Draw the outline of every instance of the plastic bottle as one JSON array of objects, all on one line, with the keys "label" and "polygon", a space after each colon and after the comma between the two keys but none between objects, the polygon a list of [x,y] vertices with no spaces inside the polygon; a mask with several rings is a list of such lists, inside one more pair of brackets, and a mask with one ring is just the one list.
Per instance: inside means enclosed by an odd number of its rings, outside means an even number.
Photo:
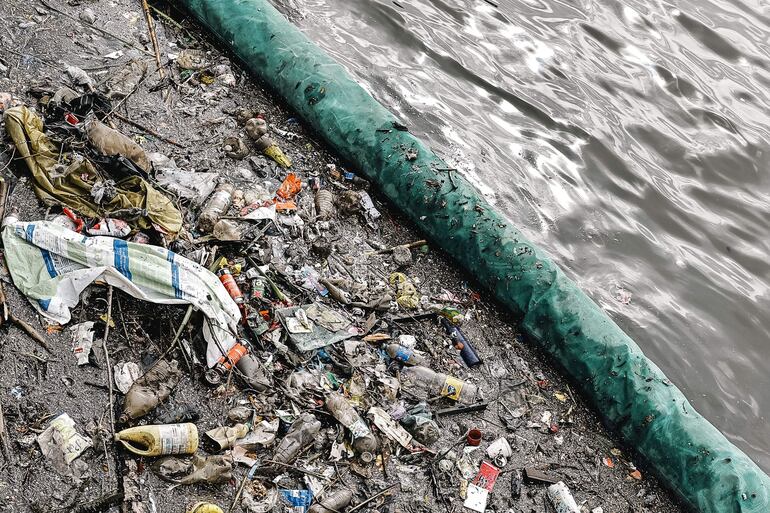
[{"label": "plastic bottle", "polygon": [[220,357],[216,364],[211,368],[206,371],[205,377],[208,383],[213,385],[217,385],[221,383],[223,377],[233,366],[238,364],[241,359],[248,353],[248,348],[244,341],[238,340],[227,353],[227,355]]},{"label": "plastic bottle", "polygon": [[345,427],[351,431],[353,448],[363,456],[367,452],[369,456],[373,456],[376,452],[378,448],[378,440],[371,431],[365,421],[361,418],[353,407],[343,395],[336,393],[327,394],[325,404],[328,411]]},{"label": "plastic bottle", "polygon": [[348,506],[352,500],[353,492],[346,488],[341,488],[330,494],[323,495],[321,499],[316,499],[315,503],[310,507],[307,513],[331,513],[343,511]]},{"label": "plastic bottle", "polygon": [[549,498],[554,506],[557,513],[580,513],[580,510],[575,500],[570,491],[563,481],[559,481],[558,483],[551,485],[547,488],[547,494]]},{"label": "plastic bottle", "polygon": [[266,390],[270,383],[261,366],[256,356],[251,351],[242,356],[236,364],[236,368],[240,371],[239,377],[251,388],[259,392]]},{"label": "plastic bottle", "polygon": [[409,366],[423,365],[425,363],[425,359],[421,356],[416,354],[412,349],[394,343],[385,345],[385,350],[390,357],[403,363]]},{"label": "plastic bottle", "polygon": [[474,385],[445,374],[436,372],[426,367],[416,366],[405,368],[402,372],[402,383],[413,389],[423,399],[439,395],[447,397],[463,404],[472,404],[477,402],[478,388]]},{"label": "plastic bottle", "polygon": [[224,513],[224,510],[220,507],[214,504],[206,502],[198,502],[191,507],[188,511],[188,513]]},{"label": "plastic bottle", "polygon": [[474,367],[482,363],[480,358],[471,343],[467,338],[459,327],[453,324],[446,317],[440,317],[440,322],[456,348],[460,351],[460,355],[465,364],[470,368]]},{"label": "plastic bottle", "polygon": [[132,453],[142,456],[152,456],[186,454],[193,454],[197,450],[199,441],[197,426],[191,423],[178,424],[154,425],[139,426],[125,429],[115,434],[115,440],[120,442]]},{"label": "plastic bottle", "polygon": [[221,282],[235,303],[239,305],[243,304],[245,300],[243,294],[235,280],[230,270],[226,268],[222,268],[217,273]]},{"label": "plastic bottle", "polygon": [[232,185],[225,183],[220,183],[199,214],[197,225],[198,229],[204,232],[211,232],[214,226],[221,216],[225,214],[229,209],[232,203],[232,196],[235,190]]},{"label": "plastic bottle", "polygon": [[328,219],[334,215],[334,197],[331,191],[327,189],[321,189],[316,192],[315,197],[316,214],[318,219]]},{"label": "plastic bottle", "polygon": [[174,387],[178,384],[182,374],[178,367],[178,362],[173,360],[169,362],[163,359],[132,384],[125,396],[123,410],[120,421],[125,422],[142,417],[151,411],[169,396]]},{"label": "plastic bottle", "polygon": [[275,451],[272,460],[280,463],[289,464],[294,460],[304,447],[313,443],[321,428],[321,423],[311,413],[302,413],[292,424],[286,435],[281,441]]}]

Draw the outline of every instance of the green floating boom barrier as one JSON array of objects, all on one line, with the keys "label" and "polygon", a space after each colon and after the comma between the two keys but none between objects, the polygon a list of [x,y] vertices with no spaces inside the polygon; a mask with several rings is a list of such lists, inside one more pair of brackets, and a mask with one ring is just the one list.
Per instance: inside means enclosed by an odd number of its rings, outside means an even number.
[{"label": "green floating boom barrier", "polygon": [[757,465],[696,411],[656,365],[646,358],[638,346],[543,253],[492,207],[463,176],[453,170],[420,141],[401,126],[394,115],[371,97],[343,68],[292,25],[267,0],[181,0],[191,13],[244,62],[249,69],[276,92],[344,158],[363,173],[436,244],[449,254],[517,316],[525,333],[560,364],[610,428],[619,433],[628,446],[635,448],[668,487],[686,504],[701,513],[770,513],[770,479]]}]

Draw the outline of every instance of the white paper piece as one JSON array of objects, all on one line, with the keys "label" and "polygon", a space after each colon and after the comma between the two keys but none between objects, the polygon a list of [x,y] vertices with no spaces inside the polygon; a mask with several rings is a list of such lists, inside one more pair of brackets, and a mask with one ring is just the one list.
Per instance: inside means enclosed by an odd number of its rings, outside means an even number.
[{"label": "white paper piece", "polygon": [[94,321],[88,321],[71,326],[69,329],[72,333],[72,350],[77,359],[77,364],[80,366],[88,364],[93,344],[94,332],[93,328],[94,326]]},{"label": "white paper piece", "polygon": [[115,365],[113,369],[113,377],[118,390],[125,395],[133,384],[142,374],[140,367],[135,362],[122,362]]},{"label": "white paper piece", "polygon": [[489,491],[484,488],[469,483],[467,487],[466,498],[463,505],[467,508],[477,512],[482,513],[486,510],[487,503],[488,501]]}]

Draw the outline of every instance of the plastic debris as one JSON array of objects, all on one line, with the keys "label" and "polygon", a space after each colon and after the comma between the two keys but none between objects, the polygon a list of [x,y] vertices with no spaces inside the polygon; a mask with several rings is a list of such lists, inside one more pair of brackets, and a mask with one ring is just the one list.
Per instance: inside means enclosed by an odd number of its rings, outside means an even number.
[{"label": "plastic debris", "polygon": [[91,355],[91,350],[93,345],[94,331],[94,322],[89,321],[74,325],[69,328],[72,333],[72,348],[77,360],[77,365],[85,365],[89,363]]},{"label": "plastic debris", "polygon": [[129,451],[140,456],[152,456],[186,454],[192,454],[197,450],[199,441],[197,426],[191,423],[182,424],[156,425],[139,426],[125,429],[115,434],[115,440],[119,442]]},{"label": "plastic debris", "polygon": [[114,366],[113,373],[114,379],[116,386],[121,393],[126,394],[134,383],[142,374],[140,367],[135,362],[122,362]]},{"label": "plastic debris", "polygon": [[43,454],[51,463],[56,470],[63,474],[67,474],[69,470],[69,465],[88,448],[92,446],[91,441],[78,433],[74,421],[68,414],[64,413],[52,420],[46,429],[37,436],[37,441]]},{"label": "plastic debris", "polygon": [[547,494],[557,513],[580,513],[580,510],[568,487],[563,482],[559,481],[558,483],[550,485],[547,489]]},{"label": "plastic debris", "polygon": [[181,372],[178,367],[178,362],[161,360],[142,376],[135,380],[126,394],[121,418],[122,422],[139,418],[147,414],[170,396],[172,390],[178,383],[181,376]]}]

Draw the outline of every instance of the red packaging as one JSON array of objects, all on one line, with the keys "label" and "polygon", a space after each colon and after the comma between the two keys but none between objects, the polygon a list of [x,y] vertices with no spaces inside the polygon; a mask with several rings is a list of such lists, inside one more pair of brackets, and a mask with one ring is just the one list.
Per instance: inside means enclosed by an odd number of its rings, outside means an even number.
[{"label": "red packaging", "polygon": [[485,461],[481,465],[479,472],[472,482],[472,484],[485,489],[491,492],[500,473],[500,469]]}]

